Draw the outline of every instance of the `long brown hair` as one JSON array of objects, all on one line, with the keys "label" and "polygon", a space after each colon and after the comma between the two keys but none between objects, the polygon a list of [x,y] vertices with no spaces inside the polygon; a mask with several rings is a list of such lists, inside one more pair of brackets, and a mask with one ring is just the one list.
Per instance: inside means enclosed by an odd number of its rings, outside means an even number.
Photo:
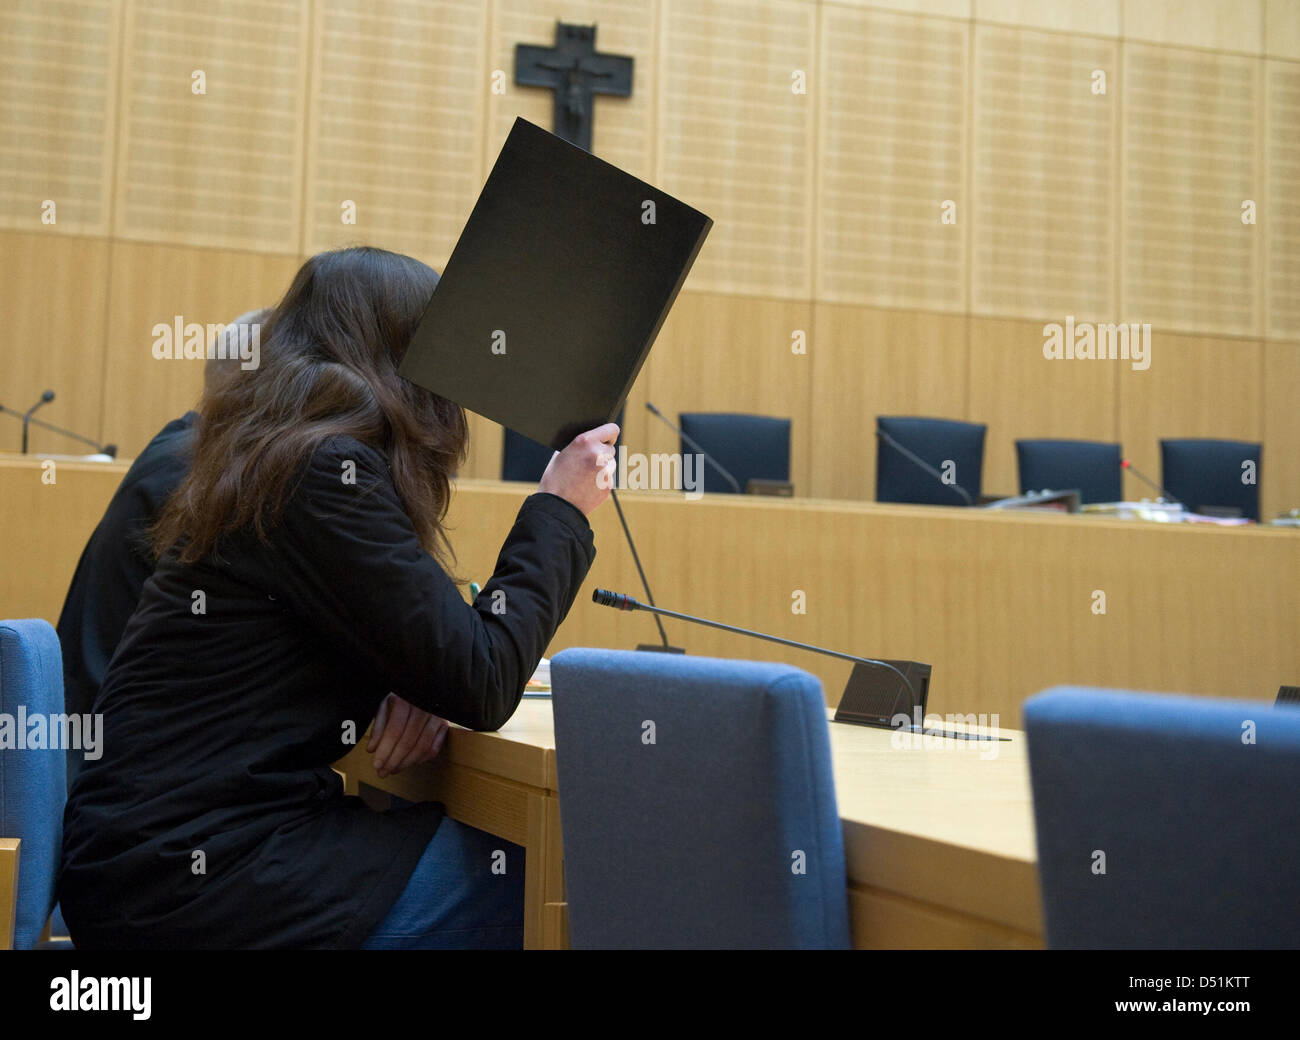
[{"label": "long brown hair", "polygon": [[182,562],[193,563],[213,551],[223,536],[249,527],[265,542],[315,447],[333,435],[349,435],[383,453],[402,504],[426,549],[445,565],[452,555],[442,527],[450,496],[450,480],[465,457],[468,432],[464,409],[399,377],[397,367],[436,284],[437,273],[410,257],[367,246],[320,253],[302,265],[287,293],[262,326],[260,367],[223,382],[202,399],[192,466],[168,501],[152,531],[154,551],[160,556],[175,547]]}]

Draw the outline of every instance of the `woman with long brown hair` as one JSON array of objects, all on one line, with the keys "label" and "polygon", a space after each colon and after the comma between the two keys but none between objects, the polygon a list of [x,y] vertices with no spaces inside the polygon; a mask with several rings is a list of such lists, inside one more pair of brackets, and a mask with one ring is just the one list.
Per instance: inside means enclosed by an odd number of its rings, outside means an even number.
[{"label": "woman with long brown hair", "polygon": [[441,524],[468,435],[463,409],[400,378],[396,368],[437,281],[434,271],[410,258],[366,247],[321,254],[307,261],[263,327],[261,368],[227,382],[202,401],[192,465],[154,528],[159,561],[112,661],[94,710],[104,715],[104,754],[79,774],[66,806],[61,905],[76,946],[125,948],[517,945],[522,935],[522,850],[446,819],[434,803],[379,813],[344,795],[330,764],[346,753],[391,692],[434,720],[493,730],[511,717],[531,673],[574,599],[595,553],[587,515],[607,497],[616,425],[585,432],[554,457],[535,493],[524,501],[491,578],[473,606],[466,603],[446,567],[450,554]]}]

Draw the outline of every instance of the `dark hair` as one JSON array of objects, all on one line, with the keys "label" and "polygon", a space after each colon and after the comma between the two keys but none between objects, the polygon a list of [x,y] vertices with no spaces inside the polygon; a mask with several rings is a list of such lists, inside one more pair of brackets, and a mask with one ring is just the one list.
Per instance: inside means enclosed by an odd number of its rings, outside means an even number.
[{"label": "dark hair", "polygon": [[213,551],[223,536],[250,527],[262,541],[280,518],[294,482],[319,444],[334,435],[349,435],[385,454],[398,495],[426,550],[445,565],[452,555],[442,525],[450,498],[450,480],[465,457],[468,432],[463,408],[400,377],[396,369],[439,278],[431,268],[409,257],[367,246],[320,253],[304,263],[286,294],[262,326],[260,369],[221,383],[203,396],[191,469],[167,502],[151,534],[158,556],[176,548],[182,562],[195,562]]}]

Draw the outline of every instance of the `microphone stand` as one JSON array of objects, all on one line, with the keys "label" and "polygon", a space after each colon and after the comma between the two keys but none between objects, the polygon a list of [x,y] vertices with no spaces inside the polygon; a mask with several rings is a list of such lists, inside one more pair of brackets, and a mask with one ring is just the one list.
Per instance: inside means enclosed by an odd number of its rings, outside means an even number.
[{"label": "microphone stand", "polygon": [[787,646],[891,671],[901,679],[909,692],[913,704],[917,703],[915,690],[908,676],[900,669],[886,661],[861,657],[715,621],[641,603],[630,596],[596,588],[593,592],[593,603],[626,611],[643,610],[685,621],[737,634],[745,635]]},{"label": "microphone stand", "polygon": [[[614,505],[635,565],[650,604],[654,605],[653,597],[645,574],[643,569],[628,525],[626,521],[615,489],[611,488],[611,498]],[[684,653],[684,649],[674,647],[670,645],[661,621],[656,613],[655,620],[663,644],[662,648],[645,644],[639,645],[638,649],[677,653]]]},{"label": "microphone stand", "polygon": [[27,454],[27,436],[26,425],[32,425],[58,433],[64,436],[88,445],[94,448],[96,452],[106,454],[112,457],[116,455],[116,445],[102,445],[91,439],[59,426],[35,418],[27,414],[10,409],[0,403],[0,414],[6,414],[25,421],[22,449],[22,454]]}]

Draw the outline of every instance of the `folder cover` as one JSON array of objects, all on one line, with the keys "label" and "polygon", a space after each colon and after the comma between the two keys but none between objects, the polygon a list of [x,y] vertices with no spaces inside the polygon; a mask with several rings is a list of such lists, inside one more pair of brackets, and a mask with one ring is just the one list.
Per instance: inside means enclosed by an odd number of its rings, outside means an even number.
[{"label": "folder cover", "polygon": [[576,434],[611,420],[619,411],[712,224],[710,218],[656,188],[519,117],[515,123],[446,266],[400,366],[401,376],[554,449],[563,448]]}]

